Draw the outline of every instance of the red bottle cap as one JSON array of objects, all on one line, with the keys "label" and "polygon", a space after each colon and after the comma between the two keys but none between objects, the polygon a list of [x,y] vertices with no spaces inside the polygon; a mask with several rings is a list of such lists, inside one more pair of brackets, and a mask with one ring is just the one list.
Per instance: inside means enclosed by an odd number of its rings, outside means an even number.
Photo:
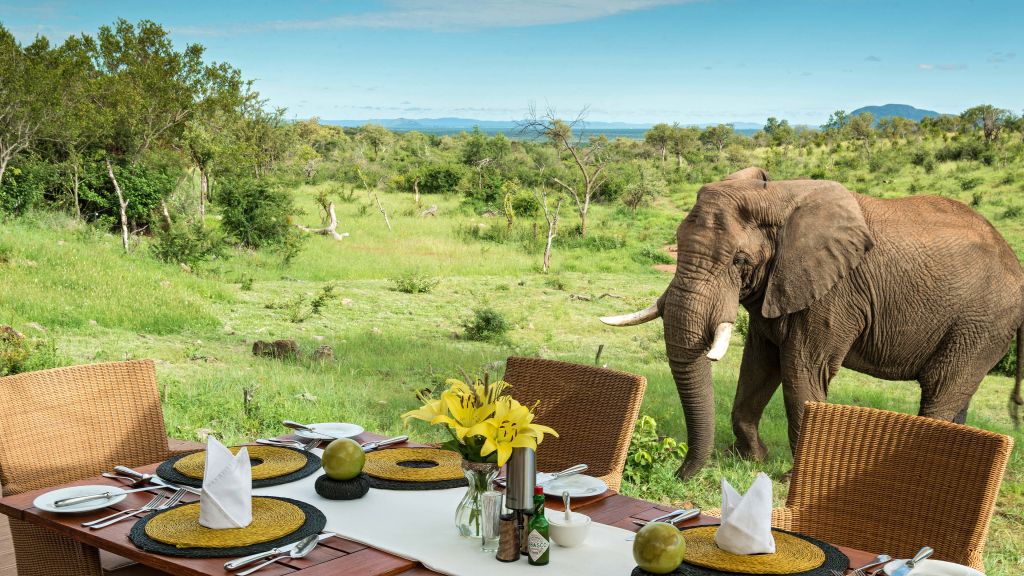
[{"label": "red bottle cap", "polygon": [[544,490],[542,486],[535,486],[534,494],[536,495],[540,495],[544,494]]}]

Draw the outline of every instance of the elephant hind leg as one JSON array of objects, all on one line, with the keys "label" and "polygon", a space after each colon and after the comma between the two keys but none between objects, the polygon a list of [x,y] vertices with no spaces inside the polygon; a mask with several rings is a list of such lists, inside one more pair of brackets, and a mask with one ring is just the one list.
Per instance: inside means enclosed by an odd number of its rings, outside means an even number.
[{"label": "elephant hind leg", "polygon": [[985,346],[967,342],[965,337],[950,339],[928,360],[927,367],[918,378],[922,391],[919,415],[961,423],[965,422],[970,401],[991,366],[1001,357],[1005,344],[988,342]]}]

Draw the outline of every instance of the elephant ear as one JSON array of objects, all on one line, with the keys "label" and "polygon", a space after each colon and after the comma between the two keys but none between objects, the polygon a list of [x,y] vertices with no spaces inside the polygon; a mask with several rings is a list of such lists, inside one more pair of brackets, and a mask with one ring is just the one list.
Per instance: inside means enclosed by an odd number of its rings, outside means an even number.
[{"label": "elephant ear", "polygon": [[728,175],[723,180],[755,180],[765,182],[771,181],[767,171],[757,167],[749,167]]},{"label": "elephant ear", "polygon": [[873,241],[862,212],[853,194],[836,184],[804,191],[796,197],[796,205],[779,230],[773,271],[769,275],[762,311],[763,317],[774,318],[804,309],[823,296],[841,279],[846,276],[859,264],[865,253],[873,247]]}]

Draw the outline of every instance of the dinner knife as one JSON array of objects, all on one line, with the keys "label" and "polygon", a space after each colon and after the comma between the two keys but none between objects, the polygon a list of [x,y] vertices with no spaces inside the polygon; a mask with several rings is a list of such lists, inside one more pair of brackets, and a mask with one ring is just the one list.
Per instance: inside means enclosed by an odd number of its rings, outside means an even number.
[{"label": "dinner knife", "polygon": [[183,489],[195,495],[201,495],[202,491],[196,488],[187,486],[182,486],[168,482],[155,475],[144,474],[127,467],[121,465],[113,467],[115,471],[124,475],[146,480],[152,484],[173,490]]},{"label": "dinner knife", "polygon": [[[235,570],[249,564],[275,555],[286,554],[295,548],[301,540],[284,546],[263,552],[250,555],[226,562],[224,566],[226,570]],[[324,532],[318,537],[318,542],[323,541],[337,535],[332,532]]]},{"label": "dinner knife", "polygon": [[281,423],[286,427],[299,431],[303,431],[325,437],[328,439],[340,439],[343,437],[331,433],[316,429],[316,428],[292,421],[288,420],[285,420]]},{"label": "dinner knife", "polygon": [[701,509],[697,508],[689,509],[680,510],[670,514],[659,517],[649,521],[637,520],[633,520],[633,523],[639,526],[643,526],[653,522],[662,522],[670,524],[675,524],[698,517],[701,513]]},{"label": "dinner knife", "polygon": [[409,437],[410,436],[405,435],[374,442],[370,442],[362,446],[363,452],[369,452],[383,447],[408,441]]},{"label": "dinner knife", "polygon": [[122,495],[130,494],[135,492],[148,491],[152,489],[151,487],[144,487],[135,489],[125,490],[118,489],[115,491],[108,491],[101,493],[66,498],[54,501],[53,506],[59,508],[75,505],[95,500],[112,499]]},{"label": "dinner knife", "polygon": [[931,547],[925,546],[911,559],[905,562],[905,564],[896,570],[891,576],[905,576],[915,568],[916,564],[931,556],[934,551]]}]

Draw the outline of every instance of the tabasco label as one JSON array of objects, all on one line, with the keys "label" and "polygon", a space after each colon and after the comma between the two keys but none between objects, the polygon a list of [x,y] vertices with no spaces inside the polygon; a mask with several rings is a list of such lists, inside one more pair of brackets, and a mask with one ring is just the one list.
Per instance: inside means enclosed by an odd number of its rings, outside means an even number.
[{"label": "tabasco label", "polygon": [[537,530],[530,531],[528,538],[528,551],[530,559],[536,562],[543,556],[550,546],[548,539]]}]

